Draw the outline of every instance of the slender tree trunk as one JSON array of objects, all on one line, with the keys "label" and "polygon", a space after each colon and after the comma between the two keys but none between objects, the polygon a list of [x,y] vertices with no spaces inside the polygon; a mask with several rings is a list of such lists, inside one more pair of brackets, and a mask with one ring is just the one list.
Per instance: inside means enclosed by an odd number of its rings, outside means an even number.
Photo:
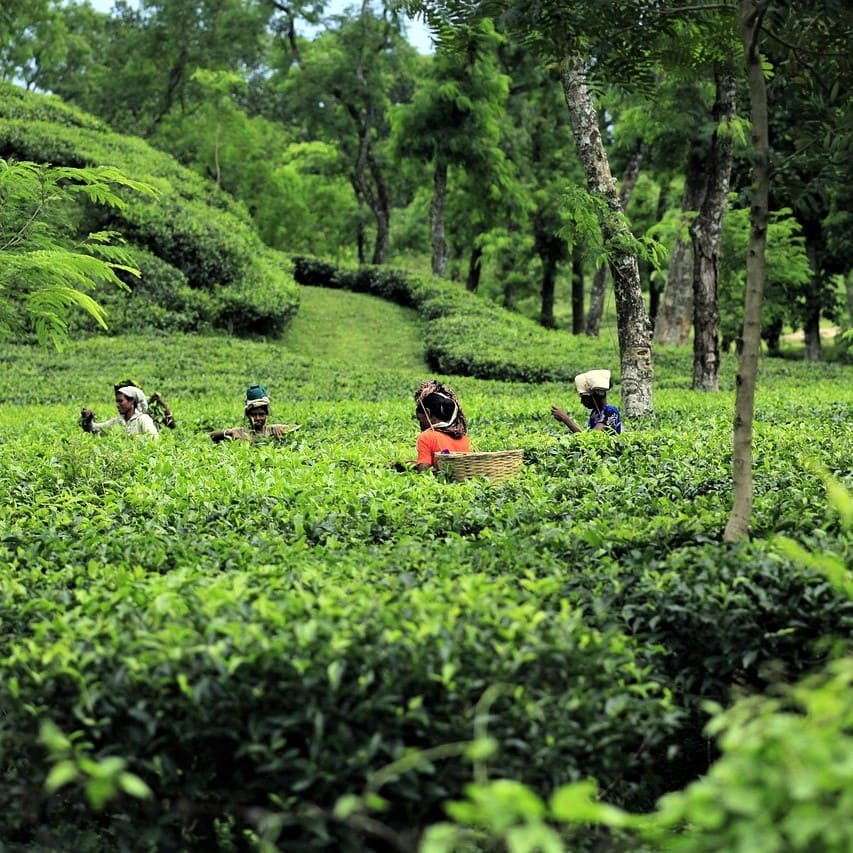
[{"label": "slender tree trunk", "polygon": [[[597,269],[594,276],[590,294],[589,307],[586,322],[586,334],[591,337],[598,337],[600,330],[600,324],[603,310],[607,279],[608,267],[605,265]],[[641,141],[637,146],[623,174],[619,196],[620,205],[623,212],[627,205],[639,174],[644,154],[644,147]]]},{"label": "slender tree trunk", "polygon": [[470,292],[476,292],[479,286],[481,278],[483,249],[476,245],[471,251],[469,261],[468,273],[466,280],[466,289]]},{"label": "slender tree trunk", "polygon": [[853,273],[848,272],[845,277],[845,292],[848,316],[853,322]]},{"label": "slender tree trunk", "polygon": [[430,228],[432,251],[432,272],[435,276],[444,277],[446,272],[448,257],[448,248],[445,236],[445,209],[447,190],[447,162],[440,155],[436,161],[433,182],[434,186],[433,195],[430,207]]},{"label": "slender tree trunk", "polygon": [[812,274],[806,297],[804,324],[804,359],[811,362],[820,362],[822,354],[822,345],[820,333],[821,300],[822,282],[818,259],[818,249],[814,239],[807,234],[806,239],[806,247],[810,269]]},{"label": "slender tree trunk", "polygon": [[579,335],[584,331],[584,307],[585,285],[583,259],[579,248],[575,246],[572,257],[572,284],[571,291],[572,313],[572,334]]},{"label": "slender tree trunk", "polygon": [[781,317],[775,317],[772,321],[763,325],[761,336],[767,345],[767,354],[771,357],[779,357],[781,354],[780,342],[783,325]]},{"label": "slender tree trunk", "polygon": [[534,249],[542,264],[542,275],[540,293],[540,312],[539,323],[546,328],[555,328],[554,310],[557,274],[560,263],[567,258],[567,247],[566,240],[552,230],[549,222],[542,216],[537,213],[533,219]]},{"label": "slender tree trunk", "polygon": [[555,328],[554,310],[557,261],[552,255],[543,259],[543,268],[541,290],[540,325],[546,328]]},{"label": "slender tree trunk", "polygon": [[390,236],[390,200],[383,172],[377,161],[371,146],[368,152],[368,164],[375,192],[371,194],[376,230],[372,263],[378,265],[384,263]]},{"label": "slender tree trunk", "polygon": [[738,368],[733,433],[733,507],[723,534],[724,541],[736,541],[747,534],[751,520],[753,499],[752,442],[755,391],[760,343],[761,313],[766,266],[765,256],[767,227],[769,218],[769,122],[766,87],[759,48],[759,40],[766,3],[752,0],[738,0],[738,19],[740,35],[744,50],[749,95],[752,130],[752,190],[744,315],[742,335],[738,342]]},{"label": "slender tree trunk", "polygon": [[[655,271],[650,273],[649,278],[649,313],[653,336],[663,290]],[[670,185],[668,181],[664,181],[660,187],[656,206],[655,223],[661,223],[668,209],[669,203]]]},{"label": "slender tree trunk", "polygon": [[608,275],[608,266],[605,264],[596,268],[591,286],[585,328],[585,334],[590,337],[598,337],[600,330],[600,324],[603,311],[605,293]]},{"label": "slender tree trunk", "polygon": [[735,114],[735,80],[728,73],[718,73],[716,81],[716,98],[712,113],[715,126],[706,163],[706,188],[698,213],[690,229],[693,248],[694,266],[693,284],[694,304],[693,390],[719,391],[719,366],[720,362],[718,285],[723,221],[726,209],[733,155],[733,140],[729,125]]},{"label": "slender tree trunk", "polygon": [[618,251],[619,239],[631,235],[628,227],[612,175],[598,125],[598,118],[587,81],[587,61],[580,54],[571,54],[561,61],[561,77],[577,149],[585,171],[588,192],[606,202],[607,210],[601,221],[602,236],[611,253],[611,266],[616,304],[620,359],[622,404],[627,417],[634,418],[652,414],[652,370],[650,325],[643,301],[636,255]]},{"label": "slender tree trunk", "polygon": [[374,218],[376,229],[373,253],[371,262],[378,265],[384,263],[390,232],[390,200],[382,169],[376,157],[371,141],[371,121],[361,114],[356,106],[346,101],[341,92],[335,91],[335,96],[349,115],[358,132],[359,146],[354,165],[352,182],[355,188],[357,197],[369,207]]},{"label": "slender tree trunk", "polygon": [[364,225],[360,220],[357,225],[356,239],[357,245],[357,252],[358,262],[361,266],[366,263],[366,238]]},{"label": "slender tree trunk", "polygon": [[655,321],[654,342],[668,345],[684,345],[689,342],[693,318],[693,296],[694,262],[688,223],[692,214],[699,209],[705,189],[705,144],[699,140],[693,140],[688,158],[682,202],[682,214],[686,236],[679,236],[672,253],[662,301]]}]

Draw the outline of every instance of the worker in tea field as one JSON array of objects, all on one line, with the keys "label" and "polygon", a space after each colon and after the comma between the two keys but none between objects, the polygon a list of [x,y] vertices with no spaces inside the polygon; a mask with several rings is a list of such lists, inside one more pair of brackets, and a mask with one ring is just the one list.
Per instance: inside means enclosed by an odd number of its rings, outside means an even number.
[{"label": "worker in tea field", "polygon": [[[606,396],[611,384],[611,373],[607,370],[592,370],[576,375],[575,382],[581,404],[590,411],[588,422],[589,429],[609,432],[613,434],[621,434],[622,430],[621,414],[618,408],[607,404]],[[571,416],[556,406],[551,406],[551,415],[575,433],[581,432],[582,428]]]},{"label": "worker in tea field", "polygon": [[267,422],[270,412],[270,399],[265,388],[258,384],[253,384],[247,389],[244,404],[244,414],[247,422],[247,426],[218,430],[210,433],[211,439],[216,443],[233,440],[256,441],[264,439],[281,439],[285,434],[299,429],[299,424],[271,424]]},{"label": "worker in tea field", "polygon": [[422,471],[439,468],[437,454],[453,452],[470,452],[470,444],[467,434],[467,424],[463,411],[453,390],[445,384],[432,379],[421,383],[415,394],[415,416],[419,423],[421,431],[417,439],[417,459],[414,464],[416,471]]},{"label": "worker in tea field", "polygon": [[[126,379],[114,385],[115,402],[118,413],[115,417],[102,422],[97,422],[93,410],[85,408],[81,410],[80,424],[84,431],[99,434],[114,427],[121,427],[127,436],[148,435],[155,439],[159,437],[159,431],[149,411],[149,402],[145,394],[136,382]],[[165,424],[174,428],[175,422],[169,407],[162,398],[155,394],[152,397],[160,411]]]}]

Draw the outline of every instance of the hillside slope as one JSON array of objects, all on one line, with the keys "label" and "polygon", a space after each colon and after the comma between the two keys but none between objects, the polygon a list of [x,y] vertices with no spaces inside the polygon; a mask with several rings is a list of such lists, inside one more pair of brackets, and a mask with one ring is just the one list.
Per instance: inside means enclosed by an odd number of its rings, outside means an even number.
[{"label": "hillside slope", "polygon": [[332,365],[347,366],[379,366],[418,373],[428,369],[424,359],[424,344],[421,323],[415,311],[374,296],[303,285],[300,289],[300,308],[282,339],[285,348],[296,355]]}]

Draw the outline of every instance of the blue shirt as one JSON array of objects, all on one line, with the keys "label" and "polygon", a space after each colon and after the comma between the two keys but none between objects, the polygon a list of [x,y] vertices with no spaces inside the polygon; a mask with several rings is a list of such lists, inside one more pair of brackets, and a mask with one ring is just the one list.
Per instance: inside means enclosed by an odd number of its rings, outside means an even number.
[{"label": "blue shirt", "polygon": [[588,426],[591,430],[599,424],[604,424],[606,430],[614,432],[616,434],[621,434],[622,430],[622,425],[621,416],[618,408],[611,405],[606,405],[601,411],[597,412],[593,411],[590,415],[588,422]]}]

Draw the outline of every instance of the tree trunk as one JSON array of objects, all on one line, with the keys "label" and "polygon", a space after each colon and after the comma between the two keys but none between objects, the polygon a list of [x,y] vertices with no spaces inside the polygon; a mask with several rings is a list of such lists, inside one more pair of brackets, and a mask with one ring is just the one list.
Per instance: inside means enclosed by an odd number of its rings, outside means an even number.
[{"label": "tree trunk", "polygon": [[356,227],[357,257],[360,265],[366,264],[366,245],[365,228],[363,223],[359,221]]},{"label": "tree trunk", "polygon": [[390,201],[383,172],[375,157],[372,147],[368,150],[368,162],[375,193],[371,196],[376,228],[372,264],[379,265],[384,263],[390,236]]},{"label": "tree trunk", "polygon": [[[607,281],[608,266],[603,266],[596,269],[590,294],[589,307],[586,322],[586,334],[591,337],[597,337],[599,333]],[[619,197],[620,204],[623,211],[627,205],[641,168],[644,152],[644,147],[641,141],[637,146],[623,174]]]},{"label": "tree trunk", "polygon": [[447,190],[447,175],[448,169],[446,161],[440,155],[436,161],[433,182],[434,186],[433,195],[430,207],[430,229],[432,252],[432,272],[435,276],[444,277],[446,272],[448,257],[448,248],[445,236],[445,209]]},{"label": "tree trunk", "polygon": [[468,273],[466,280],[466,289],[470,292],[476,292],[479,286],[481,278],[483,249],[476,245],[471,251],[469,259]]},{"label": "tree trunk", "polygon": [[540,325],[546,328],[555,328],[554,310],[557,261],[552,255],[543,259],[543,268],[541,290]]},{"label": "tree trunk", "polygon": [[578,154],[584,168],[588,192],[606,203],[607,211],[601,218],[602,237],[610,253],[616,307],[620,357],[622,403],[626,417],[634,418],[652,414],[652,371],[650,326],[641,291],[637,256],[619,250],[618,246],[630,233],[612,175],[598,125],[598,118],[586,77],[587,63],[583,56],[575,53],[565,57],[561,63],[561,78]]},{"label": "tree trunk", "polygon": [[771,357],[780,357],[781,353],[780,341],[783,328],[783,323],[781,317],[775,317],[768,323],[763,325],[761,336],[767,345],[767,354]]},{"label": "tree trunk", "polygon": [[598,337],[600,330],[600,323],[603,312],[604,298],[606,289],[608,268],[606,264],[596,268],[590,290],[589,303],[585,328],[585,334],[590,337]]},{"label": "tree trunk", "polygon": [[540,312],[539,323],[546,328],[555,328],[554,307],[557,275],[560,263],[567,258],[567,245],[566,240],[553,230],[553,225],[538,211],[533,218],[533,236],[534,250],[542,265],[542,273],[540,293]]},{"label": "tree trunk", "polygon": [[[690,238],[688,233],[684,238],[678,237],[671,256],[663,297],[655,322],[654,339],[656,343],[668,345],[684,345],[689,343],[694,311],[693,302],[693,290],[694,270],[693,251]],[[705,145],[699,140],[693,140],[688,158],[682,202],[682,217],[687,231],[690,216],[699,209],[705,189]]]},{"label": "tree trunk", "polygon": [[719,391],[719,366],[720,362],[718,286],[723,219],[726,209],[733,155],[733,140],[730,127],[735,111],[735,80],[729,73],[716,73],[716,99],[711,113],[715,126],[705,167],[706,187],[698,213],[690,229],[693,248],[694,266],[693,284],[694,304],[693,390]]},{"label": "tree trunk", "polygon": [[370,127],[361,120],[356,109],[345,104],[354,122],[359,129],[359,149],[354,166],[354,182],[358,195],[369,207],[374,217],[376,232],[371,263],[379,265],[384,262],[390,231],[390,201],[382,170],[376,159],[370,140]]},{"label": "tree trunk", "polygon": [[738,342],[738,368],[733,433],[733,507],[723,534],[724,541],[735,541],[746,535],[750,525],[753,501],[752,442],[755,391],[760,341],[761,313],[766,265],[765,255],[767,227],[769,218],[769,122],[766,86],[758,44],[765,7],[763,3],[757,6],[754,0],[738,0],[738,21],[741,40],[743,44],[749,93],[752,130],[752,193],[750,213],[750,232],[747,259],[747,275],[742,335]]},{"label": "tree trunk", "polygon": [[[657,270],[649,273],[648,283],[649,289],[649,314],[653,335],[663,289],[656,274]],[[668,209],[670,185],[668,181],[664,181],[660,187],[656,207],[655,224],[661,223]]]},{"label": "tree trunk", "polygon": [[584,331],[584,292],[585,288],[583,260],[579,248],[575,246],[572,257],[572,280],[571,293],[572,315],[572,334],[579,335]]},{"label": "tree trunk", "polygon": [[804,356],[806,361],[815,362],[821,361],[822,353],[822,345],[820,333],[821,300],[822,282],[818,259],[818,249],[813,238],[806,232],[806,246],[811,274],[811,278],[806,296],[804,323],[804,343],[805,347]]}]

